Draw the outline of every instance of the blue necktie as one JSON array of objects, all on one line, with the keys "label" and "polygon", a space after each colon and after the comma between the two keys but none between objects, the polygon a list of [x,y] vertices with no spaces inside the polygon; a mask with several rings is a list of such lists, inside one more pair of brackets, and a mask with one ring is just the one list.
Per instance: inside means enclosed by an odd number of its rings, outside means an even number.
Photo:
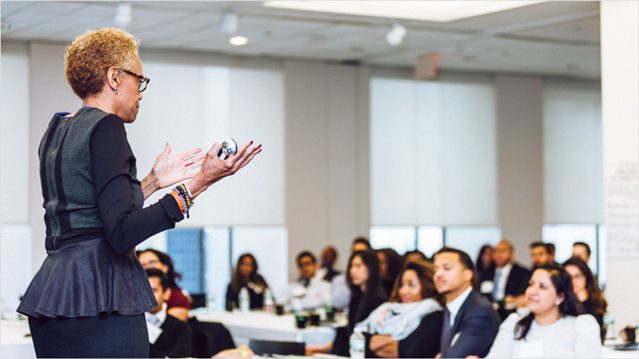
[{"label": "blue necktie", "polygon": [[500,279],[502,274],[502,270],[497,270],[496,278],[495,278],[494,282],[494,286],[492,294],[492,297],[493,301],[496,301],[498,293],[499,293],[499,287]]},{"label": "blue necktie", "polygon": [[450,324],[450,314],[449,310],[445,307],[443,317],[443,325],[440,342],[440,352],[442,356],[446,354],[449,348],[451,339],[452,332],[452,328]]}]

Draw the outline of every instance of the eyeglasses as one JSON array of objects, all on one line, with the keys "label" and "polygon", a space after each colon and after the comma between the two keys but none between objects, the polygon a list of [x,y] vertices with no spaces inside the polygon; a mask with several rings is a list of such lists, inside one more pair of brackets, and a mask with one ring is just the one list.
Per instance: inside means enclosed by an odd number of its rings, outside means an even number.
[{"label": "eyeglasses", "polygon": [[134,72],[119,68],[119,70],[136,77],[140,80],[139,85],[139,92],[142,92],[147,88],[149,81],[150,83],[150,79],[138,74],[134,73]]}]

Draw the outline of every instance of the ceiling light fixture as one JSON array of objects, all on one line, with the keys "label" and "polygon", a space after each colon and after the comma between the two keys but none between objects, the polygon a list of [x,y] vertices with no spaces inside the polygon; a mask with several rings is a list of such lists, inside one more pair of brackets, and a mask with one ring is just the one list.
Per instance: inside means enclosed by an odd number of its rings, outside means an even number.
[{"label": "ceiling light fixture", "polygon": [[390,31],[385,36],[386,40],[390,45],[394,46],[398,46],[402,43],[405,36],[406,36],[407,30],[404,26],[395,21]]},{"label": "ceiling light fixture", "polygon": [[238,18],[237,14],[231,11],[226,11],[228,12],[224,13],[220,22],[219,31],[225,34],[230,35],[235,34],[238,28]]},{"label": "ceiling light fixture", "polygon": [[242,46],[247,44],[248,43],[248,39],[246,37],[240,36],[236,36],[231,38],[230,37],[229,42],[230,44],[236,46]]},{"label": "ceiling light fixture", "polygon": [[447,22],[521,7],[539,3],[545,1],[264,1],[263,6],[268,7],[352,15],[382,17],[386,18],[441,22]]},{"label": "ceiling light fixture", "polygon": [[117,8],[116,13],[114,19],[115,22],[118,27],[123,28],[130,24],[133,18],[132,13],[132,8],[131,4],[127,3],[120,3]]}]

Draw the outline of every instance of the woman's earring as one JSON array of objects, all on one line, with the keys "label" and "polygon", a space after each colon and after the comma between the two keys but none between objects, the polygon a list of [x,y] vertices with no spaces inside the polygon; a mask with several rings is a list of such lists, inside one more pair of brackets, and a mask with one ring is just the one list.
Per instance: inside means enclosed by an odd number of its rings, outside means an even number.
[{"label": "woman's earring", "polygon": [[115,89],[115,93],[117,96],[119,92],[117,88]]}]

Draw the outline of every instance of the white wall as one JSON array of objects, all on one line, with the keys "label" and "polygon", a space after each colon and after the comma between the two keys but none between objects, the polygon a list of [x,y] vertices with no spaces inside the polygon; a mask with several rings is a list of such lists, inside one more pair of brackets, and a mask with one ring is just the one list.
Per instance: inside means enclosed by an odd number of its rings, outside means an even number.
[{"label": "white wall", "polygon": [[638,67],[639,61],[639,2],[605,1],[601,3],[602,83],[604,185],[605,189],[605,216],[609,257],[608,264],[608,281],[605,295],[617,319],[617,330],[628,324],[634,325],[639,319],[639,310],[637,306],[639,295],[639,211],[637,170],[639,161],[638,132],[639,113],[637,105],[639,101]]}]

